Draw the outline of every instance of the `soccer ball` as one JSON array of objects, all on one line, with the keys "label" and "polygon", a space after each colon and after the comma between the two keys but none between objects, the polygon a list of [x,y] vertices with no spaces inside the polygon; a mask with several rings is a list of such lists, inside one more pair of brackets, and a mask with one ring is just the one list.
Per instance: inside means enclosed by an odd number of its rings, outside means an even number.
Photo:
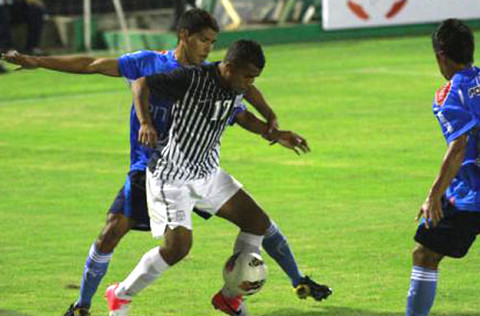
[{"label": "soccer ball", "polygon": [[230,257],[225,264],[223,272],[223,277],[227,288],[236,294],[247,295],[252,295],[260,291],[266,282],[267,272],[267,267],[261,256],[256,253],[239,252]]}]

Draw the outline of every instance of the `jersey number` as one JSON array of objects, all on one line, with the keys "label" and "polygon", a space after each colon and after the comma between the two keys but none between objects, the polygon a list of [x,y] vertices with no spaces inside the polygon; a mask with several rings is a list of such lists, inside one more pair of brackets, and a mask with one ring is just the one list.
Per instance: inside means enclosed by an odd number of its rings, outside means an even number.
[{"label": "jersey number", "polygon": [[228,100],[224,101],[216,101],[214,105],[215,106],[213,115],[211,119],[213,121],[224,120],[230,111],[230,109],[232,105],[232,100]]}]

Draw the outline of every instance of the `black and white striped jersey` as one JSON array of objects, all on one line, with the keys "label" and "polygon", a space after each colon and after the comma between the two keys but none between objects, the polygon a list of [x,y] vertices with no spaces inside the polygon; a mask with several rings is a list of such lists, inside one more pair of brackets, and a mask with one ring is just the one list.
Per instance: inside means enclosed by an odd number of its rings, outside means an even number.
[{"label": "black and white striped jersey", "polygon": [[199,179],[211,174],[219,167],[221,137],[226,127],[237,112],[245,108],[241,102],[243,95],[221,85],[218,63],[195,67],[186,67],[170,72],[147,77],[147,83],[152,94],[158,97],[171,99],[172,103],[170,125],[166,141],[156,147],[150,160],[149,167],[154,176],[164,180],[174,181],[179,180],[183,181]]}]

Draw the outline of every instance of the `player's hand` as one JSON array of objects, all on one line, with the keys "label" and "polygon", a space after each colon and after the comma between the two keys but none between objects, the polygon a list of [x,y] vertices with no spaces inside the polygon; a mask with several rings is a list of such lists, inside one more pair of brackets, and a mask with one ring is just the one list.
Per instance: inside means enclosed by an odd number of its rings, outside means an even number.
[{"label": "player's hand", "polygon": [[14,70],[28,69],[32,69],[37,68],[37,65],[33,59],[29,56],[24,55],[15,50],[11,50],[6,53],[2,54],[2,59],[10,63],[15,64],[21,66],[18,68]]},{"label": "player's hand", "polygon": [[276,134],[275,135],[271,144],[279,143],[281,145],[287,148],[292,150],[299,155],[301,152],[305,153],[310,152],[310,149],[306,139],[295,133],[290,131],[277,131],[273,133]]},{"label": "player's hand", "polygon": [[428,197],[424,203],[423,203],[415,220],[418,221],[424,216],[426,220],[425,222],[425,226],[428,230],[431,226],[432,228],[436,226],[443,216],[442,207],[441,196],[440,198],[432,197]]},{"label": "player's hand", "polygon": [[154,126],[150,123],[141,123],[140,126],[139,132],[138,139],[141,144],[149,147],[153,147],[156,145],[158,137]]}]

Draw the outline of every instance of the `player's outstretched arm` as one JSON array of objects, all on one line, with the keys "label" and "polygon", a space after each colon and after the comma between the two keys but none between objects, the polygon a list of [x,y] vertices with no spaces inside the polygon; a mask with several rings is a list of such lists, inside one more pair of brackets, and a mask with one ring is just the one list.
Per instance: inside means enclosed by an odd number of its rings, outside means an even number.
[{"label": "player's outstretched arm", "polygon": [[274,129],[271,133],[267,134],[269,127],[266,123],[260,120],[252,113],[246,110],[237,115],[236,122],[243,128],[253,133],[262,135],[273,144],[278,143],[283,146],[287,148],[292,150],[298,154],[302,153],[300,152],[306,153],[310,151],[310,149],[306,139],[295,133],[290,131],[285,131]]},{"label": "player's outstretched arm", "polygon": [[267,122],[268,128],[267,134],[271,133],[274,130],[279,128],[278,120],[276,115],[272,108],[266,101],[263,95],[255,86],[251,86],[251,87],[247,93],[244,97],[262,116]]},{"label": "player's outstretched arm", "polygon": [[448,147],[446,152],[439,172],[424,203],[423,203],[415,220],[419,220],[422,216],[426,218],[425,227],[430,229],[430,219],[433,228],[443,216],[441,200],[447,188],[460,169],[466,151],[468,135],[464,134],[451,142]]},{"label": "player's outstretched arm", "polygon": [[98,58],[87,56],[35,56],[25,55],[13,50],[1,55],[3,59],[10,63],[18,65],[22,68],[27,69],[43,68],[58,71],[79,74],[101,74],[109,76],[120,77],[118,59],[116,58]]},{"label": "player's outstretched arm", "polygon": [[155,146],[157,139],[157,131],[156,131],[151,118],[149,106],[149,100],[150,90],[147,84],[145,76],[144,78],[140,78],[133,82],[132,86],[132,90],[135,109],[140,125],[138,139],[141,144],[151,147]]}]

